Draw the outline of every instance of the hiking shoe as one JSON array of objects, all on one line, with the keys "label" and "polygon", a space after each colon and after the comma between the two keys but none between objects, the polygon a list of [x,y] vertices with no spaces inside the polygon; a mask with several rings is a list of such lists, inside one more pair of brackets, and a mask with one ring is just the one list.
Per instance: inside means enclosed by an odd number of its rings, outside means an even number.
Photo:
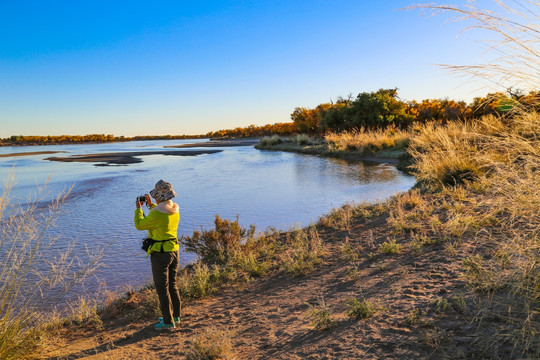
[{"label": "hiking shoe", "polygon": [[154,325],[154,329],[159,331],[164,330],[171,330],[175,328],[175,324],[165,324],[161,322]]},{"label": "hiking shoe", "polygon": [[[173,320],[174,323],[177,324],[180,322],[180,317],[174,317]],[[163,323],[163,317],[158,317],[158,323]]]}]

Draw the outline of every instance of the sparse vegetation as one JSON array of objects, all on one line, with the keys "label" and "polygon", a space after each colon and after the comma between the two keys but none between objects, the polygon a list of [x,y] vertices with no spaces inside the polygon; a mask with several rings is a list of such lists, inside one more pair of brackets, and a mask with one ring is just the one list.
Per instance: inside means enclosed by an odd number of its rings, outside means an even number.
[{"label": "sparse vegetation", "polygon": [[[100,252],[89,254],[88,260],[84,261],[77,258],[71,247],[57,254],[54,262],[47,262],[45,251],[53,246],[57,239],[51,236],[48,231],[53,225],[58,216],[60,208],[67,194],[60,194],[54,200],[46,201],[46,183],[40,187],[29,198],[27,203],[19,204],[11,203],[10,193],[14,178],[10,176],[5,182],[5,186],[0,197],[0,247],[2,254],[0,266],[0,358],[8,360],[29,358],[32,351],[40,345],[42,337],[47,333],[46,329],[58,320],[53,313],[44,314],[41,307],[43,301],[47,301],[51,306],[62,299],[66,292],[81,282],[99,266]],[[97,321],[92,306],[82,299],[79,307],[72,307],[72,316],[85,316]],[[39,208],[41,202],[49,203],[43,210]],[[78,267],[75,271],[74,263],[78,261]]]}]

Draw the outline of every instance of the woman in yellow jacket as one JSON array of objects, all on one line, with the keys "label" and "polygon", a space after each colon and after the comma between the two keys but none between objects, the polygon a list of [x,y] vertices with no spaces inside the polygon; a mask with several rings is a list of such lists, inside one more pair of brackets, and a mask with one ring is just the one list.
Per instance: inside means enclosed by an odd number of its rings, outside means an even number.
[{"label": "woman in yellow jacket", "polygon": [[[153,277],[160,304],[161,311],[163,316],[154,327],[156,330],[173,329],[179,321],[181,304],[176,278],[179,260],[179,245],[177,235],[177,230],[179,222],[179,206],[171,200],[176,194],[171,184],[159,179],[151,193],[145,195],[147,204],[149,204],[150,211],[148,215],[144,215],[141,202],[137,199],[134,219],[135,227],[139,230],[148,230],[148,237],[155,242],[148,249],[151,259]],[[152,203],[150,195],[156,200],[156,203]]]}]

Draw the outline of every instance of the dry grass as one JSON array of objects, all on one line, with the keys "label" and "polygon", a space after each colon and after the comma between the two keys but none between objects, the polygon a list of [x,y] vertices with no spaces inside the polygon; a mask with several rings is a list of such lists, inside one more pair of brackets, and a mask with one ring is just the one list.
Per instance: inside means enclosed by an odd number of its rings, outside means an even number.
[{"label": "dry grass", "polygon": [[[396,201],[397,207],[389,221],[395,228],[397,223],[405,230],[410,230],[410,223],[416,223],[416,232],[430,235],[416,235],[415,242],[410,245],[418,250],[429,239],[435,237],[453,241],[453,246],[465,243],[474,244],[475,248],[463,261],[464,276],[481,299],[490,299],[483,303],[482,316],[504,312],[508,326],[501,326],[490,340],[490,346],[498,347],[509,342],[519,352],[526,353],[538,350],[540,329],[538,318],[540,310],[540,199],[540,116],[535,113],[525,113],[506,120],[487,115],[473,123],[454,123],[444,127],[426,126],[417,137],[413,138],[409,150],[416,161],[414,167],[417,176],[432,203],[429,207],[419,204],[407,208],[405,195]],[[431,217],[435,214],[441,220],[435,226]]]},{"label": "dry grass", "polygon": [[[30,357],[32,353],[29,349],[35,349],[40,346],[42,339],[47,333],[53,323],[58,321],[57,315],[50,312],[42,312],[42,301],[53,306],[64,297],[67,291],[83,281],[87,276],[98,268],[101,251],[88,255],[88,260],[80,260],[74,252],[72,246],[68,246],[52,260],[50,260],[51,250],[57,239],[50,236],[48,231],[53,225],[59,214],[59,210],[69,191],[59,195],[52,200],[47,200],[46,183],[33,194],[32,193],[24,204],[12,204],[10,194],[13,181],[13,175],[6,181],[0,201],[0,252],[2,257],[0,264],[0,359],[22,359]],[[92,307],[85,301],[79,302],[81,306],[72,309],[73,317],[85,310],[91,311]],[[42,207],[43,202],[46,206]]]},{"label": "dry grass", "polygon": [[525,90],[537,90],[540,76],[540,54],[538,50],[540,41],[540,26],[538,22],[538,13],[540,9],[540,2],[531,0],[514,0],[506,2],[502,0],[494,0],[492,9],[479,9],[477,2],[471,1],[462,6],[454,5],[422,4],[410,6],[406,9],[420,10],[430,15],[450,14],[452,21],[461,21],[467,24],[464,30],[481,35],[481,42],[488,55],[485,63],[472,65],[441,65],[453,73],[478,78],[487,79],[490,83],[500,86],[505,89],[512,88],[519,88]]},{"label": "dry grass", "polygon": [[219,359],[226,360],[232,360],[236,358],[234,354],[231,338],[232,336],[230,332],[225,330],[221,330],[214,328],[210,328],[200,333],[193,338],[191,347],[188,350],[186,357],[187,360],[215,360]]},{"label": "dry grass", "polygon": [[381,150],[389,149],[398,150],[403,150],[407,145],[412,135],[410,132],[405,131],[393,128],[389,128],[382,130],[374,130],[368,131],[363,128],[356,130],[347,131],[340,133],[332,133],[325,136],[325,139],[331,148],[335,150],[344,150],[349,151],[353,150],[368,154],[373,154]]}]

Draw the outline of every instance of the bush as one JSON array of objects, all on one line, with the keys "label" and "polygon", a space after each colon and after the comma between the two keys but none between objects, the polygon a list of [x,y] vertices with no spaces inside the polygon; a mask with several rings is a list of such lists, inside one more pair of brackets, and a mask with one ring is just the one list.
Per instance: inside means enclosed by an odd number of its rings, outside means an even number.
[{"label": "bush", "polygon": [[199,261],[194,265],[192,273],[185,269],[183,274],[179,278],[179,288],[182,298],[188,299],[197,298],[203,298],[210,295],[216,291],[216,287],[215,285],[219,279],[220,275],[219,267],[215,266],[211,269],[205,264]]},{"label": "bush", "polygon": [[312,326],[317,330],[327,330],[335,327],[337,324],[332,315],[329,306],[325,302],[323,297],[320,297],[318,300],[316,305],[310,305],[309,309],[309,313],[312,321]]},{"label": "bush", "polygon": [[365,319],[370,317],[377,312],[374,304],[364,299],[361,300],[354,298],[347,300],[348,309],[347,310],[347,315],[352,319]]},{"label": "bush", "polygon": [[311,145],[312,143],[308,135],[306,134],[298,134],[295,140],[298,145],[303,145],[301,146],[307,145]]},{"label": "bush", "polygon": [[200,257],[202,261],[209,264],[214,263],[224,263],[228,261],[232,253],[241,247],[243,243],[252,238],[255,232],[255,228],[253,225],[248,229],[243,228],[239,225],[238,216],[235,221],[225,220],[216,215],[214,225],[215,223],[215,229],[200,232],[195,230],[191,237],[183,236],[182,241],[185,247],[185,251],[195,253]]},{"label": "bush", "polygon": [[263,147],[274,146],[283,142],[279,135],[272,135],[271,137],[267,136],[265,136],[259,140],[259,146]]},{"label": "bush", "polygon": [[392,255],[397,254],[401,252],[402,246],[399,244],[397,244],[395,239],[391,239],[379,245],[381,246],[379,247],[381,252],[387,255]]},{"label": "bush", "polygon": [[313,270],[316,266],[322,262],[322,256],[324,253],[324,247],[317,231],[313,229],[309,230],[309,234],[302,230],[298,230],[291,233],[289,241],[289,244],[291,248],[284,256],[282,267],[285,271],[294,276],[301,276]]}]

